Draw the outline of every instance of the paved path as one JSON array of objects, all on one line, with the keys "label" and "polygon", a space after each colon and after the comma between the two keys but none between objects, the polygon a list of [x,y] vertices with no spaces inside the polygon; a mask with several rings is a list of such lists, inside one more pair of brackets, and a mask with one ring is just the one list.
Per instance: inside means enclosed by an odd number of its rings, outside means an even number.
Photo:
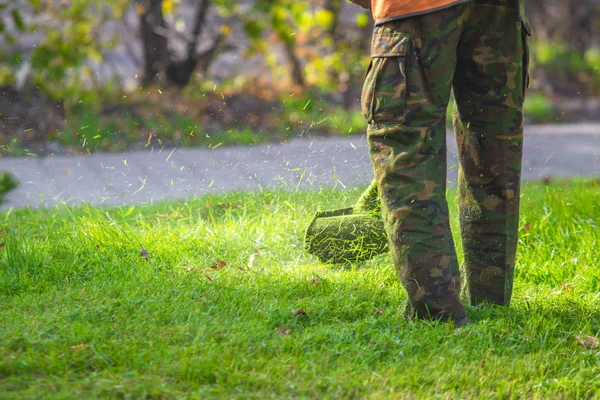
[{"label": "paved path", "polygon": [[[293,190],[297,188],[304,190],[335,186],[341,188],[367,184],[372,177],[365,137],[295,139],[283,144],[247,147],[232,147],[212,149],[172,149],[160,151],[143,151],[120,154],[100,154],[89,156],[60,156],[41,158],[0,158],[0,170],[11,170],[21,183],[20,187],[9,195],[3,208],[51,206],[63,203],[73,204],[85,202],[97,205],[117,205],[174,199],[228,191],[269,189],[283,187]],[[600,123],[593,124],[544,125],[526,127],[523,179],[534,180],[549,176],[600,176]],[[456,146],[453,138],[449,136],[449,180],[452,185],[456,180]]]}]

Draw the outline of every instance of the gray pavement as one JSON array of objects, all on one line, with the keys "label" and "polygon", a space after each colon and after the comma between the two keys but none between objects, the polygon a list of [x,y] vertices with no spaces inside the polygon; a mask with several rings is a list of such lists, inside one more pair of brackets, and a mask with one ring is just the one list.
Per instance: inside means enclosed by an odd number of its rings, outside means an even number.
[{"label": "gray pavement", "polygon": [[[22,185],[9,195],[2,208],[45,207],[65,203],[69,204],[88,203],[95,205],[118,205],[175,199],[239,190],[252,191],[279,188],[306,190],[328,187],[344,188],[368,184],[372,177],[365,136],[356,136],[347,138],[297,138],[286,143],[260,146],[207,149],[164,149],[160,151],[139,151],[121,154],[97,154],[89,156],[56,156],[41,158],[0,158],[0,171],[7,170],[13,172]],[[600,123],[537,125],[526,127],[523,180],[535,180],[546,177],[585,176],[600,177]],[[456,145],[450,131],[448,139],[449,155],[449,184],[455,184],[457,168]]]}]

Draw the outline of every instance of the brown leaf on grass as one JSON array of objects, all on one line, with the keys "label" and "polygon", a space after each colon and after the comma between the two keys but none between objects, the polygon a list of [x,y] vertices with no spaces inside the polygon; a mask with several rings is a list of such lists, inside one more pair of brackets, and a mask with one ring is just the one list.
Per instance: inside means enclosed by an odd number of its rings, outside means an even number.
[{"label": "brown leaf on grass", "polygon": [[311,283],[316,286],[322,285],[321,284],[321,279],[317,277],[313,277],[311,280]]},{"label": "brown leaf on grass", "polygon": [[3,242],[1,243],[0,244],[0,249],[5,247],[6,245],[7,244]]},{"label": "brown leaf on grass", "polygon": [[600,342],[597,337],[587,335],[583,337],[576,336],[574,337],[577,342],[584,347],[590,349],[595,349],[599,347],[600,346]]},{"label": "brown leaf on grass", "polygon": [[209,267],[210,269],[214,270],[218,270],[224,268],[227,264],[227,262],[222,260],[217,260],[217,262]]},{"label": "brown leaf on grass", "polygon": [[299,309],[301,310],[292,310],[292,313],[293,315],[301,317],[301,316],[304,317],[308,316],[308,314],[305,310]]},{"label": "brown leaf on grass", "polygon": [[88,348],[88,345],[86,344],[80,344],[78,345],[70,346],[70,349],[75,350],[83,350]]},{"label": "brown leaf on grass", "polygon": [[526,233],[527,232],[531,230],[531,226],[530,223],[527,222],[523,227],[523,229]]},{"label": "brown leaf on grass", "polygon": [[561,284],[560,289],[563,291],[568,291],[573,289],[573,285],[572,284],[567,282],[568,283],[565,283]]},{"label": "brown leaf on grass", "polygon": [[288,328],[277,327],[276,330],[277,333],[281,336],[286,336],[292,333],[293,331],[292,329]]},{"label": "brown leaf on grass", "polygon": [[193,271],[193,269],[194,271],[196,267],[193,265],[186,265],[186,272],[188,272],[188,273]]},{"label": "brown leaf on grass", "polygon": [[140,251],[140,255],[142,258],[147,260],[149,257],[149,252],[142,248]]},{"label": "brown leaf on grass", "polygon": [[379,316],[383,315],[383,311],[379,310],[374,308],[373,310],[373,314],[377,316]]},{"label": "brown leaf on grass", "polygon": [[213,280],[209,275],[205,273],[204,275],[208,280],[212,282]]}]

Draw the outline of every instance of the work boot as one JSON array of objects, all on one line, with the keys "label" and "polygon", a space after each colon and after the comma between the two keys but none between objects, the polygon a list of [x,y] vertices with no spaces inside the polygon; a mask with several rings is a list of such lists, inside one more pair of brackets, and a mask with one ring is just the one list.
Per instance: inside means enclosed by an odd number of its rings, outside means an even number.
[{"label": "work boot", "polygon": [[462,317],[464,318],[459,318],[454,320],[454,327],[458,329],[459,328],[472,324],[469,318],[467,317]]},{"label": "work boot", "polygon": [[407,300],[403,317],[409,320],[437,320],[441,322],[453,322],[455,327],[460,327],[472,324],[466,314],[466,308],[459,302],[456,304],[448,305],[444,308],[435,312],[429,312],[429,310],[419,312],[411,305],[410,301]]}]

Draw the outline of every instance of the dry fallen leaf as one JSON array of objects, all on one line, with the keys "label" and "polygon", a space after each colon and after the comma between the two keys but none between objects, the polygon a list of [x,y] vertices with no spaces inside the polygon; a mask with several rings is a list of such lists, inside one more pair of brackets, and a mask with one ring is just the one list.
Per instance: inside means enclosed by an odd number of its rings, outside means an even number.
[{"label": "dry fallen leaf", "polygon": [[149,258],[149,254],[146,250],[142,248],[140,251],[140,255],[143,259],[147,259]]},{"label": "dry fallen leaf", "polygon": [[292,329],[288,328],[277,327],[276,330],[277,333],[281,336],[286,336],[292,333],[293,331]]},{"label": "dry fallen leaf", "polygon": [[582,338],[577,336],[574,337],[577,342],[581,345],[589,349],[595,349],[599,347],[600,346],[600,342],[597,337],[587,335]]},{"label": "dry fallen leaf", "polygon": [[316,286],[320,285],[321,283],[321,279],[318,278],[318,277],[314,277],[311,279],[311,283]]},{"label": "dry fallen leaf", "polygon": [[259,254],[259,250],[255,250],[250,256],[248,260],[248,264],[247,264],[249,269],[251,269],[256,256]]},{"label": "dry fallen leaf", "polygon": [[383,315],[383,311],[377,309],[373,309],[373,314],[379,316]]},{"label": "dry fallen leaf", "polygon": [[2,242],[1,244],[0,242],[0,248],[4,248],[6,244],[7,243]]},{"label": "dry fallen leaf", "polygon": [[301,310],[302,309],[298,310],[292,310],[292,314],[296,316],[308,316],[308,314],[305,310]]},{"label": "dry fallen leaf", "polygon": [[186,268],[186,272],[190,272],[194,270],[196,267],[193,265],[187,265]]},{"label": "dry fallen leaf", "polygon": [[529,223],[525,223],[524,227],[523,225],[523,229],[526,233],[527,232],[531,230],[531,225]]},{"label": "dry fallen leaf", "polygon": [[224,268],[227,264],[227,262],[222,260],[217,260],[217,262],[208,268],[215,270],[218,270]]},{"label": "dry fallen leaf", "polygon": [[213,280],[208,274],[204,274],[204,275],[208,280],[212,282]]},{"label": "dry fallen leaf", "polygon": [[573,285],[572,284],[567,282],[568,283],[563,283],[560,287],[561,290],[563,291],[567,291],[573,289]]},{"label": "dry fallen leaf", "polygon": [[70,349],[75,350],[81,350],[86,349],[88,348],[87,344],[80,344],[78,345],[70,346]]}]

